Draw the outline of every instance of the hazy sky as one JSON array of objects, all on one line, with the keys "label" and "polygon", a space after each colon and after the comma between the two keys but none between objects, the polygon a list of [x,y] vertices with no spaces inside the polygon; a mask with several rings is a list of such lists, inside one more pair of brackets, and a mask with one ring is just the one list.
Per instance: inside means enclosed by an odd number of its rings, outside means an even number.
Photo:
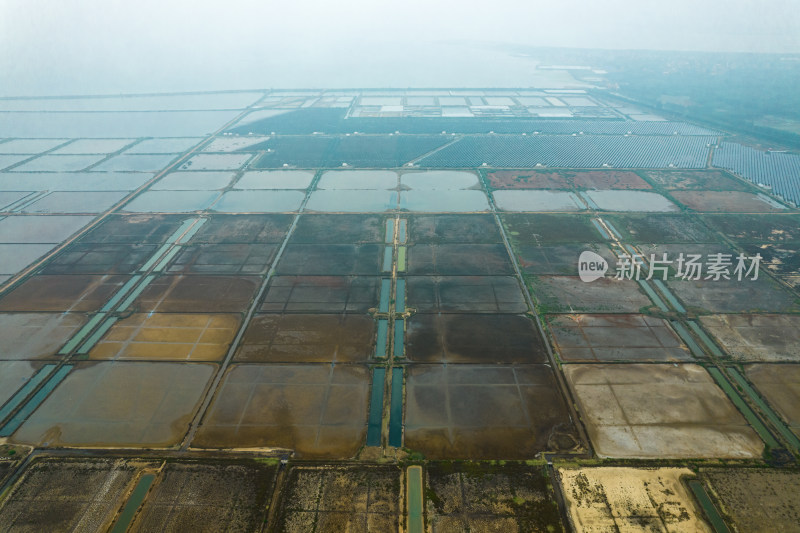
[{"label": "hazy sky", "polygon": [[500,68],[491,57],[470,58],[471,51],[429,44],[439,41],[503,42],[529,45],[599,48],[774,52],[800,52],[800,12],[798,0],[656,0],[495,0],[487,1],[289,0],[277,1],[231,0],[205,1],[105,0],[0,0],[0,95],[128,92],[298,86],[414,86],[444,82],[442,71],[466,72],[468,67],[481,68],[479,59],[502,75]]}]

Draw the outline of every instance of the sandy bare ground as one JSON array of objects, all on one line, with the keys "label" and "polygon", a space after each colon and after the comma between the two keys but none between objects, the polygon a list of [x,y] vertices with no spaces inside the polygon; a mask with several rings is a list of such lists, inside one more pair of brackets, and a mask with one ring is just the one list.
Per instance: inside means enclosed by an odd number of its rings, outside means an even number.
[{"label": "sandy bare ground", "polygon": [[680,483],[680,477],[693,474],[688,468],[638,469],[634,468],[608,467],[604,468],[568,469],[560,468],[558,474],[567,503],[569,517],[575,530],[583,532],[619,531],[624,532],[644,531],[675,532],[712,532],[711,528],[704,522],[688,490]]}]

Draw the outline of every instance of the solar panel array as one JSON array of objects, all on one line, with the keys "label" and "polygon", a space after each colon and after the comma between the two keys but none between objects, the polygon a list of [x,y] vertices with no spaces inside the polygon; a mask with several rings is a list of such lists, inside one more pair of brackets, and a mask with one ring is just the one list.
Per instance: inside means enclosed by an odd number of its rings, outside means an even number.
[{"label": "solar panel array", "polygon": [[418,161],[418,166],[451,168],[477,166],[506,167],[516,168],[544,166],[553,167],[596,168],[606,167],[619,168],[705,168],[711,144],[715,142],[714,137],[686,136],[573,136],[518,136],[497,135],[493,136],[466,137]]},{"label": "solar panel array", "polygon": [[773,193],[800,206],[800,156],[793,154],[760,151],[743,145],[732,143],[721,143],[714,153],[711,165],[731,171],[754,183],[767,185],[772,188]]},{"label": "solar panel array", "polygon": [[659,121],[655,122],[641,122],[610,119],[542,119],[516,118],[428,118],[424,117],[388,118],[346,118],[346,110],[338,109],[313,108],[296,110],[231,127],[228,131],[245,135],[249,133],[262,134],[288,134],[297,135],[318,132],[329,134],[361,132],[373,133],[440,134],[443,130],[449,133],[519,133],[570,134],[577,133],[608,135],[690,135],[697,136],[718,135],[716,131],[684,122]]}]

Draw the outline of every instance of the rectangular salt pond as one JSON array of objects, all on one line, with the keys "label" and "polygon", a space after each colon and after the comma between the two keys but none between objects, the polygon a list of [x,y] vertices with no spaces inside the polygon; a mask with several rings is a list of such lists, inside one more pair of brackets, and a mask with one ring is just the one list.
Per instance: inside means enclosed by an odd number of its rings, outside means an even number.
[{"label": "rectangular salt pond", "polygon": [[[0,343],[3,347],[3,351],[0,355],[1,359],[24,360],[50,358],[80,329],[86,321],[85,315],[78,313],[1,313],[0,318]],[[4,401],[0,397],[0,405]],[[38,246],[36,245],[20,245],[24,246]]]},{"label": "rectangular salt pond", "polygon": [[545,99],[541,97],[521,96],[522,97],[517,97],[517,101],[521,104],[526,106],[545,107],[549,107],[550,105]]},{"label": "rectangular salt pond", "polygon": [[15,168],[14,171],[79,171],[95,164],[107,157],[103,155],[43,155]]},{"label": "rectangular salt pond", "polygon": [[264,142],[270,139],[268,136],[248,136],[244,137],[234,136],[228,136],[224,137],[216,137],[207,147],[203,149],[203,152],[233,152],[242,150]]},{"label": "rectangular salt pond", "polygon": [[94,216],[10,216],[0,220],[0,243],[60,243],[94,219]]},{"label": "rectangular salt pond", "polygon": [[36,154],[44,152],[67,142],[69,139],[13,139],[6,142],[0,143],[0,154]]},{"label": "rectangular salt pond", "polygon": [[441,109],[443,117],[473,117],[474,115],[468,107],[445,107]]},{"label": "rectangular salt pond", "polygon": [[174,137],[204,136],[215,132],[239,113],[238,111],[167,111],[158,113],[146,112],[68,112],[50,113],[28,112],[12,112],[4,113],[4,120],[0,122],[0,137],[55,138],[130,138],[164,136],[162,137]]},{"label": "rectangular salt pond", "polygon": [[159,138],[147,139],[126,150],[125,154],[154,154],[177,153],[183,153],[201,142],[203,139],[202,137],[196,138],[193,137],[189,138]]},{"label": "rectangular salt pond", "polygon": [[136,154],[121,154],[106,161],[91,170],[98,171],[124,171],[147,172],[155,172],[164,168],[177,157],[171,154],[146,155]]},{"label": "rectangular salt pond", "polygon": [[601,210],[618,211],[657,212],[664,212],[677,211],[678,207],[663,196],[654,192],[634,191],[610,190],[608,191],[587,191],[580,193],[590,198]]},{"label": "rectangular salt pond", "polygon": [[304,365],[259,364],[231,365],[192,444],[193,447],[219,448],[244,447],[280,447],[293,449],[297,457],[318,457],[341,458],[352,457],[364,443],[370,380],[369,369],[360,365],[309,364]]},{"label": "rectangular salt pond", "polygon": [[102,213],[124,198],[129,192],[125,191],[79,192],[63,192],[57,191],[49,194],[22,208],[19,212],[32,213]]},{"label": "rectangular salt pond", "polygon": [[186,162],[181,165],[180,170],[237,170],[244,166],[252,156],[251,154],[209,154],[203,153],[194,156]]},{"label": "rectangular salt pond", "polygon": [[360,105],[369,106],[373,105],[378,106],[402,106],[402,97],[374,96],[362,96],[360,99]]},{"label": "rectangular salt pond", "polygon": [[208,209],[220,195],[217,191],[184,191],[179,194],[169,191],[147,191],[137,197],[125,206],[124,210],[130,212],[154,212],[175,213],[199,211]]},{"label": "rectangular salt pond", "polygon": [[343,171],[328,171],[323,173],[316,188],[323,190],[349,190],[353,189],[370,190],[378,190],[395,189],[398,185],[398,176],[396,172],[385,170],[347,170]]},{"label": "rectangular salt pond", "polygon": [[489,106],[509,106],[516,105],[512,98],[503,96],[495,97],[488,96],[484,98]]},{"label": "rectangular salt pond", "polygon": [[311,193],[306,208],[311,211],[326,212],[379,212],[396,209],[398,195],[397,191],[346,190],[318,190]]},{"label": "rectangular salt pond", "polygon": [[314,172],[309,171],[291,170],[276,170],[274,171],[259,171],[245,172],[233,187],[236,189],[305,189],[309,187],[314,177]]},{"label": "rectangular salt pond", "polygon": [[411,191],[403,191],[400,196],[400,209],[422,212],[467,212],[486,211],[490,209],[486,196],[482,191],[472,190],[451,190],[445,191],[413,190]]},{"label": "rectangular salt pond", "polygon": [[230,93],[221,92],[219,93],[191,94],[138,95],[122,96],[94,96],[63,98],[40,98],[0,100],[0,110],[7,111],[154,111],[242,109],[256,102],[264,95],[260,92]]},{"label": "rectangular salt pond", "polygon": [[100,362],[79,364],[30,417],[14,435],[15,442],[71,446],[169,446],[177,443],[183,435],[214,369],[214,365],[195,363]]},{"label": "rectangular salt pond", "polygon": [[137,139],[79,139],[72,142],[51,152],[53,154],[103,154],[114,153],[135,142]]},{"label": "rectangular salt pond", "polygon": [[389,437],[389,446],[398,447],[402,446],[403,398],[403,369],[395,366],[392,370],[392,378],[390,404]]},{"label": "rectangular salt pond", "polygon": [[0,154],[0,170],[10,167],[19,163],[29,158],[31,156],[25,155],[4,155]]},{"label": "rectangular salt pond", "polygon": [[223,171],[199,171],[197,172],[173,172],[160,179],[150,187],[150,190],[166,190],[179,191],[202,190],[219,190],[227,187],[235,175],[235,172]]},{"label": "rectangular salt pond", "polygon": [[368,423],[368,428],[366,442],[366,446],[381,446],[381,441],[382,418],[385,374],[385,368],[378,367],[373,370]]},{"label": "rectangular salt pond", "polygon": [[531,190],[501,190],[492,192],[497,208],[507,211],[530,212],[575,211],[586,209],[574,193],[566,192]]},{"label": "rectangular salt pond", "polygon": [[465,106],[467,105],[464,97],[458,96],[440,96],[438,99],[440,105],[445,106]]},{"label": "rectangular salt pond", "polygon": [[243,213],[269,213],[294,212],[299,209],[305,196],[303,192],[279,190],[257,190],[253,191],[227,191],[213,206],[213,210],[220,212]]},{"label": "rectangular salt pond", "polygon": [[0,173],[0,191],[17,191],[21,190],[34,191],[111,191],[134,190],[152,178],[152,174],[138,173],[27,173],[23,175],[7,173]]},{"label": "rectangular salt pond", "polygon": [[32,363],[25,361],[0,361],[0,406],[6,403],[16,392],[20,388],[31,378],[36,370]]},{"label": "rectangular salt pond", "polygon": [[478,176],[472,172],[456,171],[425,171],[423,172],[415,172],[403,174],[400,179],[401,184],[412,189],[427,190],[450,190],[467,189],[479,186]]},{"label": "rectangular salt pond", "polygon": [[23,191],[19,192],[0,192],[0,212],[8,208],[22,199],[35,193],[32,191]]},{"label": "rectangular salt pond", "polygon": [[432,106],[436,105],[433,97],[429,96],[406,96],[406,106]]}]

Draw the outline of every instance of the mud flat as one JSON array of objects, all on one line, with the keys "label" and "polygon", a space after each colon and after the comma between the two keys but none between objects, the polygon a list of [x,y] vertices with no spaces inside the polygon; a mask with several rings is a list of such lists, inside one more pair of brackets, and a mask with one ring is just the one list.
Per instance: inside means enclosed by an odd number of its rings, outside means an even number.
[{"label": "mud flat", "polygon": [[599,209],[610,211],[653,212],[663,212],[678,211],[678,207],[665,197],[657,193],[644,191],[612,190],[590,190],[582,194],[585,198],[589,198],[597,205]]},{"label": "mud flat", "polygon": [[402,510],[400,492],[401,470],[394,466],[386,466],[322,467],[292,467],[282,493],[276,520],[269,531],[291,533],[338,533],[344,531],[357,532],[378,531],[397,531]]},{"label": "mud flat", "polygon": [[763,195],[759,195],[748,192],[734,191],[674,191],[671,196],[687,207],[695,211],[702,212],[770,213],[785,211],[787,208]]},{"label": "mud flat", "polygon": [[800,215],[792,214],[780,214],[746,215],[708,215],[704,219],[728,236],[733,242],[760,243],[774,243],[779,244],[800,242]]},{"label": "mud flat", "polygon": [[548,481],[541,467],[512,463],[501,465],[465,462],[430,462],[426,470],[426,510],[431,531],[445,533],[456,533],[464,531],[539,532],[556,532],[564,530]]},{"label": "mud flat", "polygon": [[138,514],[128,530],[133,532],[162,531],[257,531],[263,525],[265,510],[269,503],[277,467],[255,463],[192,463],[167,463]]},{"label": "mud flat", "polygon": [[409,276],[407,280],[408,288],[408,305],[424,313],[448,312],[489,313],[519,313],[527,311],[527,305],[517,280],[509,276]]},{"label": "mud flat", "polygon": [[526,244],[515,243],[514,248],[519,266],[523,272],[536,275],[574,275],[577,271],[580,254],[584,251],[592,251],[603,257],[612,269],[618,258],[607,245],[595,244]]},{"label": "mud flat", "polygon": [[597,454],[602,457],[639,458],[753,458],[762,456],[763,443],[707,372],[700,366],[689,364],[629,364],[619,365],[597,364],[571,364],[564,367],[565,375],[576,396],[578,406]]},{"label": "mud flat", "polygon": [[48,358],[54,355],[58,350],[86,321],[85,316],[78,314],[52,313],[2,313],[0,317],[0,345],[3,349],[0,353],[0,359],[11,360],[24,360]]},{"label": "mud flat", "polygon": [[633,280],[617,280],[610,277],[601,278],[590,283],[584,283],[576,276],[539,276],[534,280],[532,291],[544,311],[552,313],[573,313],[577,312],[592,313],[637,313],[643,308],[651,307],[652,303]]},{"label": "mud flat", "polygon": [[352,457],[365,440],[369,389],[369,370],[364,366],[320,364],[316,365],[236,364],[229,369],[192,444],[195,448],[284,448],[294,450],[298,457],[338,458],[343,459]]},{"label": "mud flat", "polygon": [[168,446],[177,443],[185,432],[213,370],[210,364],[122,362],[100,362],[96,363],[79,363],[12,437],[12,441],[40,446],[75,446],[96,447],[119,446]]},{"label": "mud flat", "polygon": [[784,289],[775,282],[761,275],[758,280],[746,279],[739,281],[734,277],[729,280],[707,280],[689,281],[677,280],[669,281],[667,284],[681,300],[687,308],[694,308],[704,312],[719,313],[746,313],[750,312],[769,313],[795,312],[800,310],[800,305],[792,293]]},{"label": "mud flat", "polygon": [[286,363],[309,362],[345,362],[366,361],[371,357],[374,350],[375,330],[375,322],[370,316],[351,314],[269,314],[256,314],[249,324],[235,357],[235,361],[248,362],[282,362]]},{"label": "mud flat", "polygon": [[665,468],[645,469],[614,467],[604,468],[558,469],[559,481],[567,503],[569,517],[575,531],[656,531],[693,533],[714,531],[703,519],[700,509],[696,506],[690,493],[681,482],[681,476],[694,476],[691,470],[684,468]]},{"label": "mud flat", "polygon": [[189,313],[193,312],[212,313],[245,312],[258,286],[259,278],[252,276],[212,276],[190,275],[171,275],[156,278],[141,294],[133,304],[134,309],[143,313]]},{"label": "mud flat", "polygon": [[669,190],[714,190],[737,191],[752,191],[752,186],[734,178],[724,171],[716,170],[649,170],[640,172],[647,178]]},{"label": "mud flat", "polygon": [[414,365],[409,368],[406,386],[405,445],[412,450],[419,451],[429,458],[456,458],[471,459],[494,458],[517,459],[528,458],[543,450],[569,450],[579,447],[576,430],[570,421],[566,405],[558,390],[552,370],[546,365],[505,366],[451,365]]},{"label": "mud flat", "polygon": [[550,315],[547,320],[556,343],[556,349],[563,360],[570,361],[593,361],[597,362],[610,361],[685,361],[693,359],[688,349],[664,319],[641,315],[595,315],[574,314],[570,315]]},{"label": "mud flat", "polygon": [[103,531],[109,527],[128,486],[134,479],[137,467],[123,460],[102,459],[90,460],[42,459],[30,465],[0,506],[0,528],[4,531],[34,532],[49,531]]},{"label": "mud flat", "polygon": [[380,273],[383,245],[375,244],[288,244],[285,249],[280,261],[276,268],[276,274],[311,275],[376,275]]},{"label": "mud flat", "polygon": [[788,424],[795,434],[800,435],[800,364],[755,364],[744,367],[746,376],[756,387],[761,395],[766,398],[769,402],[779,413]]},{"label": "mud flat", "polygon": [[239,327],[240,317],[235,314],[157,314],[134,314],[115,323],[111,330],[95,346],[89,354],[91,359],[202,361],[215,361],[221,359],[227,351]]},{"label": "mud flat", "polygon": [[525,315],[488,314],[417,314],[407,320],[406,343],[406,354],[411,361],[429,363],[544,363],[547,356],[545,345],[534,323]]},{"label": "mud flat", "polygon": [[792,471],[751,469],[702,469],[699,475],[710,488],[711,496],[715,499],[718,507],[723,514],[740,532],[789,532],[796,531],[800,520],[800,502],[797,497],[800,492],[800,473]]},{"label": "mud flat", "polygon": [[408,271],[409,275],[507,275],[514,273],[505,247],[501,244],[417,244],[409,248]]},{"label": "mud flat", "polygon": [[490,215],[472,214],[474,215],[410,215],[409,220],[409,242],[416,243],[436,244],[441,243],[502,243],[502,238],[494,218]]},{"label": "mud flat", "polygon": [[708,243],[715,242],[719,239],[705,226],[698,216],[683,214],[609,214],[602,217],[606,221],[610,222],[621,234],[623,241],[638,243]]},{"label": "mud flat", "polygon": [[573,171],[569,170],[549,171],[525,170],[502,170],[488,173],[487,179],[491,187],[497,189],[568,189],[572,188],[587,189],[651,189],[650,185],[632,171]]},{"label": "mud flat", "polygon": [[800,362],[800,317],[793,315],[714,315],[699,317],[703,327],[711,333],[732,358],[742,361],[761,361],[765,362],[788,361]]},{"label": "mud flat", "polygon": [[378,302],[378,293],[381,282],[380,277],[360,276],[274,276],[271,282],[260,308],[264,312],[305,313],[365,313]]},{"label": "mud flat", "polygon": [[166,271],[170,273],[221,274],[234,275],[243,275],[262,274],[266,273],[278,249],[278,244],[249,244],[237,243],[235,244],[202,244],[183,248]]},{"label": "mud flat", "polygon": [[27,280],[0,299],[0,311],[45,312],[92,312],[97,310],[125,283],[129,280],[129,276],[113,275],[36,275]]},{"label": "mud flat", "polygon": [[300,217],[290,240],[290,244],[357,244],[370,242],[377,243],[383,242],[384,234],[384,217],[375,215],[346,215],[304,214]]}]

